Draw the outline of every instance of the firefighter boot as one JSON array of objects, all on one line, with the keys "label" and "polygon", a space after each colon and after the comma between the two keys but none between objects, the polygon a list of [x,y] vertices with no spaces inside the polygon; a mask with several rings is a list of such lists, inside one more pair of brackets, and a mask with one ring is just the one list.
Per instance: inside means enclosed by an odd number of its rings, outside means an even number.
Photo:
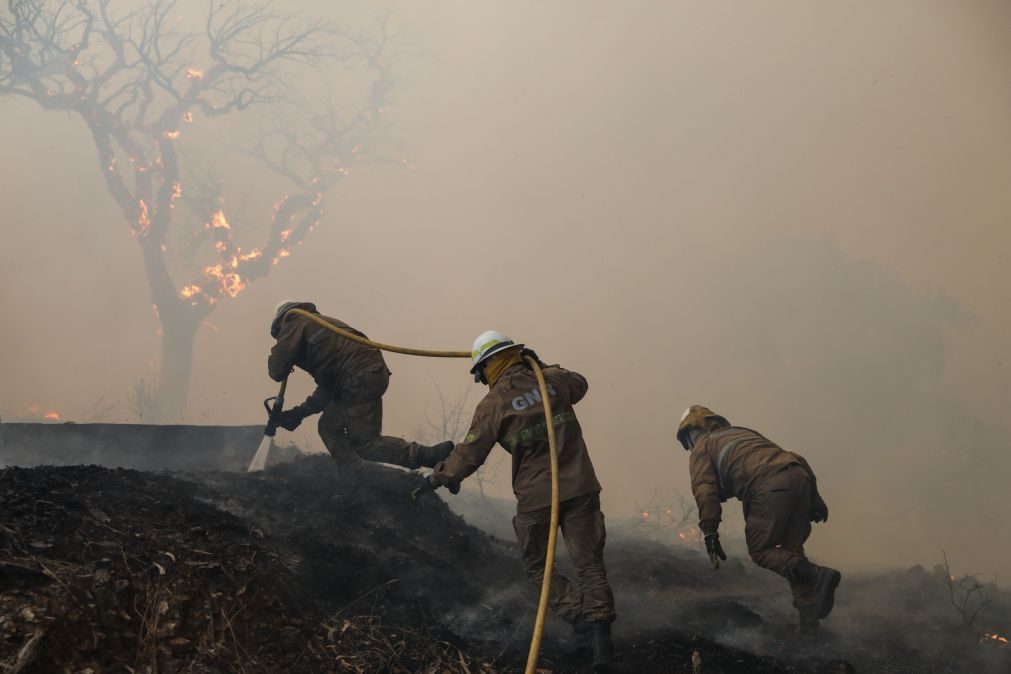
[{"label": "firefighter boot", "polygon": [[439,463],[446,460],[452,452],[455,444],[451,441],[446,441],[433,446],[419,446],[417,451],[416,458],[417,467],[422,467],[433,468]]},{"label": "firefighter boot", "polygon": [[793,573],[794,578],[813,587],[813,601],[810,608],[814,619],[823,619],[832,611],[834,604],[834,597],[835,591],[841,580],[841,573],[834,569],[813,564],[806,559],[800,561],[794,566]]},{"label": "firefighter boot", "polygon": [[613,653],[613,646],[611,636],[611,626],[609,622],[591,622],[589,625],[589,631],[592,649],[592,667],[595,672],[611,672],[611,668]]},{"label": "firefighter boot", "polygon": [[570,636],[562,640],[562,649],[567,655],[574,656],[582,655],[586,654],[589,648],[589,624],[580,616],[570,623],[572,631]]},{"label": "firefighter boot", "polygon": [[813,612],[813,606],[802,606],[799,610],[800,621],[796,633],[802,637],[812,637],[817,636],[819,629],[819,620]]}]

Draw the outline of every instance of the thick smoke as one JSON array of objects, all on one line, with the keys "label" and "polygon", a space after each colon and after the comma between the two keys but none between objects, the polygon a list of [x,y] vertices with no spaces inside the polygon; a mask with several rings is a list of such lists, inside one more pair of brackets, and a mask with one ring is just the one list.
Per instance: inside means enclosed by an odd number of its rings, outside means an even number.
[{"label": "thick smoke", "polygon": [[[995,576],[1011,559],[1006,527],[1009,368],[1004,354],[1011,335],[1007,306],[1011,159],[1008,8],[1001,2],[949,3],[939,1],[866,5],[749,6],[529,4],[421,6],[391,2],[391,20],[401,38],[389,116],[391,161],[353,170],[332,195],[319,228],[272,275],[221,305],[197,334],[194,378],[185,420],[195,424],[262,422],[261,399],[277,391],[265,374],[270,309],[280,297],[303,297],[381,340],[412,346],[466,348],[475,334],[494,327],[532,344],[543,357],[585,373],[592,388],[578,410],[603,484],[608,516],[626,516],[657,489],[688,491],[686,460],[670,428],[686,405],[701,402],[809,457],[833,514],[811,539],[816,557],[848,566],[939,561],[942,549],[974,557],[974,570]],[[138,379],[158,371],[158,329],[137,248],[105,189],[91,140],[79,122],[19,100],[0,97],[4,221],[0,263],[0,418],[27,418],[33,404],[72,420],[137,421],[129,399]],[[469,384],[466,363],[389,357],[393,386],[386,399],[386,430],[411,435],[438,409],[437,390],[461,397]],[[262,222],[277,184],[214,142],[227,133],[255,132],[258,118],[250,114],[184,137],[192,151],[221,158],[232,222]],[[298,7],[359,26],[371,17],[318,1]],[[300,374],[288,394],[293,403],[312,387]],[[312,444],[311,422],[297,436]]]}]

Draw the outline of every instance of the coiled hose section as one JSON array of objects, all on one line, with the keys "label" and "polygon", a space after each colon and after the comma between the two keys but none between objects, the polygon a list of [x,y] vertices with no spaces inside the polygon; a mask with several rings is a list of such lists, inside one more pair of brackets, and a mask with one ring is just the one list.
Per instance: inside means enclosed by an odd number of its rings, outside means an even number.
[{"label": "coiled hose section", "polygon": [[[529,356],[524,356],[525,361],[534,371],[540,391],[544,412],[549,446],[551,473],[551,510],[549,534],[544,573],[536,618],[529,648],[525,674],[535,673],[548,605],[548,600],[553,572],[558,529],[559,509],[558,455],[549,395],[543,373],[537,361]],[[300,315],[339,335],[357,343],[390,352],[417,356],[451,358],[468,358],[472,355],[466,351],[448,351],[406,348],[374,341],[343,329],[324,320],[320,316],[301,309],[293,308],[286,313]]]}]

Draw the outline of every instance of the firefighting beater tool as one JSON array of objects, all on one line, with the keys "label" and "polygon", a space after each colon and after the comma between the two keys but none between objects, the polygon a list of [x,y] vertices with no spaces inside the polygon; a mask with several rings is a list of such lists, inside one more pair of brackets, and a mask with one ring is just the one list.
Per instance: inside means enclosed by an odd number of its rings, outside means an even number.
[{"label": "firefighting beater tool", "polygon": [[247,470],[251,472],[262,471],[265,467],[272,441],[277,429],[277,421],[284,405],[284,398],[287,382],[287,376],[281,383],[278,395],[263,400],[268,414],[268,420],[264,430],[264,436]]},{"label": "firefighting beater tool", "polygon": [[[525,361],[533,369],[539,385],[545,416],[550,457],[551,473],[551,510],[549,536],[544,576],[533,633],[530,644],[525,674],[535,674],[547,610],[551,579],[553,574],[559,515],[558,455],[549,393],[543,373],[536,359],[525,355]],[[471,353],[467,351],[446,351],[409,348],[380,343],[342,329],[305,310],[293,308],[286,313],[299,315],[341,336],[361,344],[385,351],[409,355],[450,358],[471,358]],[[282,383],[281,391],[275,401],[274,407],[279,415],[286,381]],[[262,443],[260,449],[269,452],[270,438],[265,436],[267,450]],[[412,499],[417,499],[421,492],[415,490],[412,494]],[[272,435],[277,427],[267,423]]]}]

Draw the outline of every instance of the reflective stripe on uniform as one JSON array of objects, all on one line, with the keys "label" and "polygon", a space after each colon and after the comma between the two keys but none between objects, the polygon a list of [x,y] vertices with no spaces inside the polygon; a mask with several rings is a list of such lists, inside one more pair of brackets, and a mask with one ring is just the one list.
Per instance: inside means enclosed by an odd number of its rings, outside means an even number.
[{"label": "reflective stripe on uniform", "polygon": [[[518,432],[506,438],[502,442],[503,446],[512,451],[522,444],[534,439],[542,439],[547,437],[547,426],[545,420],[535,425],[525,428]],[[557,427],[576,419],[574,412],[570,410],[556,415],[552,419],[554,427]]]},{"label": "reflective stripe on uniform", "polygon": [[311,345],[316,343],[329,333],[329,332],[326,328],[320,327],[309,335],[306,339],[307,344]]},{"label": "reflective stripe on uniform", "polygon": [[[743,436],[731,440],[721,448],[714,466],[716,470],[719,490],[721,495],[725,495],[724,484],[723,463],[725,458],[729,451],[737,446],[741,441],[745,440],[749,436]],[[722,433],[731,432],[739,430],[735,428],[729,428],[727,429],[722,429],[712,432],[710,436],[716,436]]]}]

